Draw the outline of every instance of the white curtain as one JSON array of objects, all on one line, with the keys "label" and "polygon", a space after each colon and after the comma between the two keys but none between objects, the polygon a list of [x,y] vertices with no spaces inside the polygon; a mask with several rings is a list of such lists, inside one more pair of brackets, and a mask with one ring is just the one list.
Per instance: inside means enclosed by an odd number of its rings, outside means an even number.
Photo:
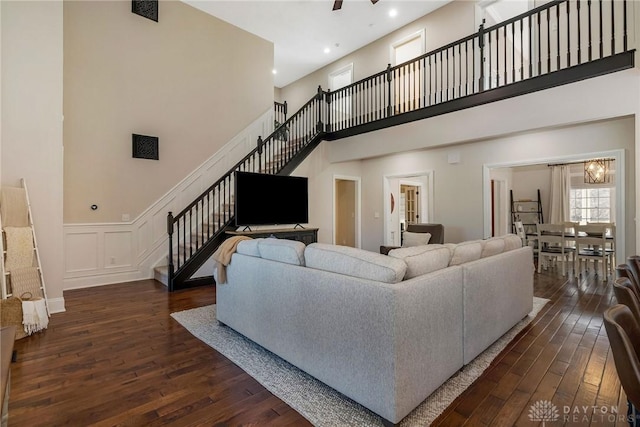
[{"label": "white curtain", "polygon": [[552,166],[551,192],[550,203],[550,214],[549,223],[555,224],[559,224],[570,220],[570,183],[569,166],[565,165],[558,166]]}]

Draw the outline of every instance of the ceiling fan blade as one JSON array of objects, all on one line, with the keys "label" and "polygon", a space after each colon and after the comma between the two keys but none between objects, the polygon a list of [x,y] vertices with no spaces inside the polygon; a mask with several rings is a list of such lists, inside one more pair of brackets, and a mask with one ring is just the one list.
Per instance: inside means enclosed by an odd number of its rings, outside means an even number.
[{"label": "ceiling fan blade", "polygon": [[343,1],[344,0],[335,0],[332,11],[333,10],[337,10],[341,9]]},{"label": "ceiling fan blade", "polygon": [[376,4],[379,0],[371,0],[372,5],[373,4]]}]

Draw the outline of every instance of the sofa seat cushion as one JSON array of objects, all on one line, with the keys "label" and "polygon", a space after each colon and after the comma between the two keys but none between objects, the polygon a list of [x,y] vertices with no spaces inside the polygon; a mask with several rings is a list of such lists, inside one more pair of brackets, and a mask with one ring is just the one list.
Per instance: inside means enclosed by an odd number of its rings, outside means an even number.
[{"label": "sofa seat cushion", "polygon": [[446,246],[434,244],[435,245],[426,245],[395,249],[390,251],[388,255],[392,257],[404,260],[407,265],[407,270],[404,279],[406,280],[441,269],[445,268],[449,265],[451,254],[450,250]]},{"label": "sofa seat cushion", "polygon": [[304,243],[297,241],[273,238],[266,238],[260,240],[258,244],[259,253],[261,258],[299,266],[305,266],[305,256],[304,258],[305,247]]},{"label": "sofa seat cushion", "polygon": [[481,258],[483,258],[496,255],[504,252],[505,246],[505,240],[501,237],[492,237],[494,238],[487,239],[484,244],[482,249]]},{"label": "sofa seat cushion", "polygon": [[445,244],[449,249],[451,253],[451,258],[449,264],[450,266],[459,265],[480,259],[482,253],[483,245],[483,241],[469,241],[456,244]]},{"label": "sofa seat cushion", "polygon": [[420,233],[404,231],[402,235],[402,247],[412,247],[426,245],[429,243],[431,237],[431,233]]},{"label": "sofa seat cushion", "polygon": [[250,256],[256,257],[260,257],[260,254],[258,246],[260,241],[265,239],[261,238],[256,238],[258,239],[244,240],[238,243],[236,250],[237,253]]},{"label": "sofa seat cushion", "polygon": [[397,283],[403,280],[408,266],[403,260],[356,248],[318,243],[314,243],[306,247],[304,255],[307,267],[337,273],[354,277],[388,283]]}]

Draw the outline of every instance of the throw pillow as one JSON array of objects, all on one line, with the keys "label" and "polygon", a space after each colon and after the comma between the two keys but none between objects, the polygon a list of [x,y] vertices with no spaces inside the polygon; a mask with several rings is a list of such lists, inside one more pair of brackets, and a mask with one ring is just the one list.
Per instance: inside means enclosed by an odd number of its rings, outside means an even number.
[{"label": "throw pillow", "polygon": [[431,233],[421,233],[409,232],[405,231],[403,234],[403,240],[402,247],[409,247],[427,245],[431,237]]}]

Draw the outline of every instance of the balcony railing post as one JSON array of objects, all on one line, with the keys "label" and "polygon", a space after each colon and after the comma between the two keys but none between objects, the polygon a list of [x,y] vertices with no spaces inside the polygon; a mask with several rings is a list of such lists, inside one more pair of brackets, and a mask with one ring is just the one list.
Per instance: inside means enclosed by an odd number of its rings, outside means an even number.
[{"label": "balcony railing post", "polygon": [[283,103],[284,107],[284,120],[283,122],[287,120],[288,109],[288,105],[286,99]]},{"label": "balcony railing post", "polygon": [[392,106],[391,92],[392,84],[392,76],[391,65],[389,62],[387,69],[387,99],[388,103],[387,108],[387,117],[389,117],[393,115]]},{"label": "balcony railing post", "polygon": [[484,33],[485,35],[484,26],[485,21],[484,18],[479,27],[478,33],[479,47],[480,51],[479,58],[480,63],[479,66],[479,92],[484,91]]},{"label": "balcony railing post", "polygon": [[258,156],[258,173],[261,173],[262,167],[262,159],[263,145],[263,141],[261,137],[262,136],[258,136],[257,142]]},{"label": "balcony railing post", "polygon": [[331,107],[332,97],[331,90],[329,89],[324,93],[325,97],[324,98],[326,102],[327,113],[326,117],[327,117],[326,131],[330,133],[332,128],[331,115]]},{"label": "balcony railing post", "polygon": [[322,101],[324,97],[324,93],[320,85],[319,85],[317,90],[316,101],[316,114],[317,118],[316,131],[318,133],[322,133],[324,130],[324,125],[322,121],[321,110],[321,105],[322,107],[321,101]]},{"label": "balcony railing post", "polygon": [[168,266],[168,282],[169,290],[172,291],[173,285],[172,281],[174,273],[173,250],[173,244],[174,218],[172,212],[170,211],[167,216],[167,230],[169,243]]}]

